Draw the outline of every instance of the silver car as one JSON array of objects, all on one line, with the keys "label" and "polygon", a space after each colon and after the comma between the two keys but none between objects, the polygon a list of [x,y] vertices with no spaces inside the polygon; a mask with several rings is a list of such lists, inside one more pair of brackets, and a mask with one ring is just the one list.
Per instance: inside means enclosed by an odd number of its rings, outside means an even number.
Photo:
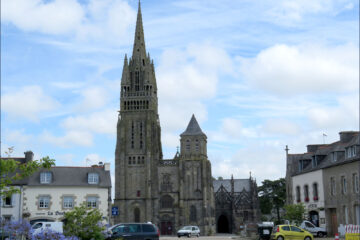
[{"label": "silver car", "polygon": [[195,226],[186,226],[182,227],[177,233],[177,235],[180,239],[181,236],[186,236],[188,237],[195,236],[199,237],[200,235],[200,231],[199,227]]}]

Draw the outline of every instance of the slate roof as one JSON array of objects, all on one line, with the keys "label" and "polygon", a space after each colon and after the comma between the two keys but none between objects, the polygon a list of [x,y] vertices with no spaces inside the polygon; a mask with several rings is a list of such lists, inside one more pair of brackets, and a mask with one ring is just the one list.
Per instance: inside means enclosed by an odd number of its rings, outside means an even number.
[{"label": "slate roof", "polygon": [[[234,179],[234,192],[241,192],[245,188],[246,191],[250,191],[250,180],[248,179]],[[229,192],[231,192],[231,179],[225,179],[223,180],[213,180],[214,193],[215,191],[216,193],[221,186],[221,185]]]},{"label": "slate roof", "polygon": [[[110,171],[105,171],[102,166],[90,167],[76,167],[60,166],[56,166],[49,169],[44,169],[39,171],[35,173],[27,179],[27,186],[44,186],[48,185],[53,186],[83,186],[107,188],[111,187]],[[49,184],[40,184],[40,172],[52,172],[52,182]],[[99,184],[88,184],[88,173],[99,173]]]},{"label": "slate roof", "polygon": [[[359,141],[359,132],[349,132],[350,137],[345,141],[339,141],[328,144],[321,146],[314,152],[309,152],[301,154],[288,154],[288,158],[292,161],[292,169],[290,173],[293,176],[322,169],[344,164],[349,163],[355,161],[360,161],[360,152],[358,151],[356,157],[346,158],[345,155],[345,148],[352,146],[360,146]],[[313,166],[311,161],[301,170],[299,169],[298,162],[302,160],[311,160],[313,156],[323,156],[317,166]],[[336,161],[332,161],[331,156],[331,152],[337,152],[337,156]]]},{"label": "slate roof", "polygon": [[191,136],[202,135],[206,136],[202,131],[194,115],[195,114],[193,114],[191,119],[186,129],[180,136]]}]

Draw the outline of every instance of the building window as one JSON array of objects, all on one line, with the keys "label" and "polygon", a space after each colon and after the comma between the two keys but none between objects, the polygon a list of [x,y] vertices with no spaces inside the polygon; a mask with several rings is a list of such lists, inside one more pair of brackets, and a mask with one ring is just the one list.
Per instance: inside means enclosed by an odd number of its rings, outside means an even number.
[{"label": "building window", "polygon": [[40,196],[39,198],[38,207],[41,208],[49,208],[50,204],[50,197],[48,196]]},{"label": "building window", "polygon": [[3,206],[6,207],[11,207],[12,205],[12,196],[7,196],[7,198],[6,196],[4,200],[3,198]]},{"label": "building window", "polygon": [[134,211],[134,222],[140,222],[140,209],[139,208],[135,208]]},{"label": "building window", "polygon": [[304,201],[307,202],[309,201],[309,189],[308,185],[305,185],[304,188]]},{"label": "building window", "polygon": [[352,155],[353,157],[356,156],[356,146],[353,146],[352,149]]},{"label": "building window", "polygon": [[301,199],[300,186],[297,186],[296,189],[296,200],[297,202],[301,202]]},{"label": "building window", "polygon": [[359,193],[359,175],[356,173],[354,173],[353,176],[353,192],[355,193]]},{"label": "building window", "polygon": [[92,208],[97,208],[98,206],[98,198],[94,196],[91,196],[87,197],[87,207]]},{"label": "building window", "polygon": [[196,139],[195,144],[195,151],[197,151],[198,153],[199,149],[199,143],[198,139]]},{"label": "building window", "polygon": [[52,177],[52,173],[50,172],[41,172],[40,175],[40,183],[43,184],[47,184],[51,183]]},{"label": "building window", "polygon": [[191,206],[190,209],[190,220],[191,222],[195,222],[197,221],[197,217],[196,208],[195,206]]},{"label": "building window", "polygon": [[190,140],[186,140],[186,151],[189,152],[190,150]]},{"label": "building window", "polygon": [[330,179],[331,195],[334,196],[336,195],[336,184],[335,179],[336,178],[332,177]]},{"label": "building window", "polygon": [[347,192],[347,183],[346,178],[347,177],[343,176],[341,178],[342,192],[342,194],[346,194]]},{"label": "building window", "polygon": [[331,162],[336,162],[337,160],[337,153],[336,152],[332,152],[331,155]]},{"label": "building window", "polygon": [[312,166],[313,168],[317,166],[317,156],[313,156],[312,159]]},{"label": "building window", "polygon": [[345,224],[349,224],[349,221],[348,210],[347,206],[345,206],[343,207]]},{"label": "building window", "polygon": [[360,207],[359,205],[355,205],[354,207],[355,213],[356,222],[355,223],[356,225],[360,225]]},{"label": "building window", "polygon": [[64,196],[63,199],[63,208],[73,208],[74,206],[74,197],[70,196]]},{"label": "building window", "polygon": [[318,184],[317,183],[313,183],[313,199],[314,201],[318,201],[319,200],[318,193]]},{"label": "building window", "polygon": [[173,198],[171,196],[167,195],[163,196],[161,198],[161,208],[173,208]]},{"label": "building window", "polygon": [[88,183],[91,184],[98,184],[99,182],[99,174],[97,173],[89,173],[88,176]]}]

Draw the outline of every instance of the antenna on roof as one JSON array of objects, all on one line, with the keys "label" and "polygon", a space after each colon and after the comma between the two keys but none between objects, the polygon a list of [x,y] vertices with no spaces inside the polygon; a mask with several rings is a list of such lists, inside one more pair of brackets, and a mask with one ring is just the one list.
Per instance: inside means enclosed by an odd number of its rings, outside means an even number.
[{"label": "antenna on roof", "polygon": [[328,136],[324,133],[322,134],[323,136],[323,144],[325,144],[325,138]]}]

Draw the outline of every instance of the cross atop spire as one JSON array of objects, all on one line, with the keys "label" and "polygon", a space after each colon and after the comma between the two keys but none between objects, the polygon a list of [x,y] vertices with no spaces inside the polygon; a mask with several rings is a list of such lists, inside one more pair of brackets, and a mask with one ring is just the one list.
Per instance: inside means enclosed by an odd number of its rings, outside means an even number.
[{"label": "cross atop spire", "polygon": [[140,0],[139,0],[138,4],[138,8],[136,25],[134,41],[133,49],[133,53],[132,58],[135,59],[137,58],[144,59],[146,58],[146,53],[144,35],[142,19],[141,6]]}]

